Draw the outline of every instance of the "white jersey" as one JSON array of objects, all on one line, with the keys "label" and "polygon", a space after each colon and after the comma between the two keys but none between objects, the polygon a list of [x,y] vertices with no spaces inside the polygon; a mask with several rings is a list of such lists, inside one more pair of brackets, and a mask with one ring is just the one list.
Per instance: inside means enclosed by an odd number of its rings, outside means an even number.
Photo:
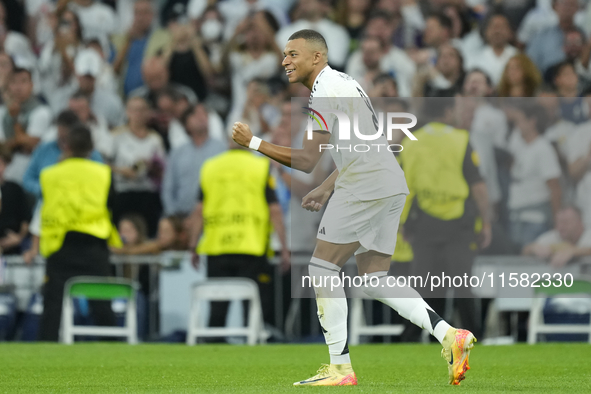
[{"label": "white jersey", "polygon": [[[367,96],[359,84],[352,77],[326,66],[318,75],[315,80],[310,97],[309,107],[321,113],[326,121],[328,130],[331,134],[329,144],[335,148],[329,149],[338,170],[339,174],[335,184],[335,192],[345,192],[355,197],[361,201],[369,201],[396,195],[409,193],[403,172],[393,154],[387,149],[388,141],[383,134],[374,140],[361,140],[352,129],[357,115],[358,131],[364,135],[373,135],[377,134],[376,115]],[[340,136],[339,125],[336,115],[324,112],[328,109],[342,111],[349,117],[351,126],[350,139],[343,140]],[[385,118],[382,124],[386,124]]]}]

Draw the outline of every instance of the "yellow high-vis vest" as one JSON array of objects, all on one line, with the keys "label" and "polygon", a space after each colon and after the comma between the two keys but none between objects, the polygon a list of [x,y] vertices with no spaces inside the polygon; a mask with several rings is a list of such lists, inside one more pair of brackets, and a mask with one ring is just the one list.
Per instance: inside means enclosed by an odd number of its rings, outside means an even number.
[{"label": "yellow high-vis vest", "polygon": [[393,261],[400,263],[407,263],[412,261],[414,257],[412,247],[409,242],[404,239],[400,230],[397,234],[397,239],[396,244],[395,251],[391,259]]},{"label": "yellow high-vis vest", "polygon": [[40,247],[40,252],[43,256],[47,257],[56,252],[62,247],[66,233],[70,231],[83,233],[107,240],[114,246],[121,246],[121,241],[111,221],[111,216],[107,206],[108,197],[111,181],[111,169],[107,165],[80,158],[69,158],[42,171],[40,175],[40,183],[43,199],[41,214]]},{"label": "yellow high-vis vest", "polygon": [[402,223],[406,219],[412,203],[417,203],[420,209],[430,215],[441,220],[454,220],[463,216],[465,200],[469,197],[470,189],[464,177],[463,170],[463,165],[469,139],[469,133],[465,130],[457,129],[439,122],[432,122],[413,133],[418,141],[409,141],[408,137],[403,143],[404,149],[400,154],[400,158],[410,192],[402,217]]},{"label": "yellow high-vis vest", "polygon": [[202,237],[198,245],[197,252],[204,255],[243,254],[258,256],[266,255],[271,230],[269,209],[265,194],[266,187],[269,180],[269,160],[242,149],[233,149],[209,159],[202,166],[200,179],[203,196],[203,211],[204,227]]}]

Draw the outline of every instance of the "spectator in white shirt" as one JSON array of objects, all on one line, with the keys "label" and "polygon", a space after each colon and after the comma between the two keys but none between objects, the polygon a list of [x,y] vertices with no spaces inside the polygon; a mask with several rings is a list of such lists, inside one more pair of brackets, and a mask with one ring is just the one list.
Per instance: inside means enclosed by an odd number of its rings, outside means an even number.
[{"label": "spectator in white shirt", "polygon": [[581,79],[583,81],[587,84],[591,84],[591,40],[586,40],[584,33],[578,29],[575,29],[565,32],[565,36],[563,50],[566,56],[566,60],[574,63],[575,67],[575,70]]},{"label": "spectator in white shirt", "polygon": [[533,241],[541,234],[551,228],[553,220],[561,205],[561,189],[559,180],[561,172],[556,152],[549,142],[542,136],[546,126],[543,108],[536,104],[527,102],[517,108],[507,109],[511,119],[515,122],[518,129],[513,132],[510,139],[509,148],[514,160],[511,170],[512,181],[510,186],[508,207],[510,211],[510,231],[513,242],[520,247]]},{"label": "spectator in white shirt", "polygon": [[560,210],[557,215],[555,228],[541,235],[533,242],[523,247],[522,255],[532,255],[549,261],[552,266],[556,268],[562,267],[574,259],[586,256],[591,256],[591,230],[586,230],[581,218],[581,213],[576,207],[565,207]]},{"label": "spectator in white shirt", "polygon": [[[156,102],[156,107],[152,113],[152,118],[149,124],[152,127],[162,136],[166,150],[169,152],[189,142],[190,138],[181,121],[183,115],[194,105],[183,95],[172,89],[166,89],[158,94]],[[208,133],[211,138],[225,143],[227,139],[222,118],[214,111],[209,108],[207,117],[208,125]]]},{"label": "spectator in white shirt", "polygon": [[[440,6],[439,11],[449,18],[451,22],[451,38],[450,42],[461,51],[463,57],[480,50],[485,45],[482,37],[479,24],[473,24],[473,18],[471,10],[461,3],[457,2],[446,2],[448,3]],[[423,27],[419,30],[422,34]]]},{"label": "spectator in white shirt", "polygon": [[159,55],[169,47],[171,39],[170,34],[168,30],[155,27],[156,23],[156,16],[152,0],[136,0],[133,5],[133,21],[131,26],[125,34],[117,34],[112,37],[112,41],[117,53],[113,63],[113,71],[121,77],[119,83],[122,95],[128,97],[133,90],[142,86],[142,70],[143,64],[146,60]]},{"label": "spectator in white shirt", "polygon": [[513,33],[507,17],[502,14],[493,14],[488,20],[484,29],[484,34],[487,44],[480,50],[467,55],[466,62],[466,69],[480,68],[490,77],[494,85],[498,84],[506,65],[510,58],[517,54],[518,50],[510,44],[513,37]]},{"label": "spectator in white shirt", "polygon": [[243,21],[236,29],[235,34],[225,48],[222,62],[225,69],[231,73],[232,95],[232,107],[231,112],[241,113],[245,105],[247,97],[247,89],[249,82],[256,78],[267,79],[275,75],[281,62],[282,56],[282,50],[287,40],[279,48],[274,39],[275,34],[272,27],[267,19],[269,15],[262,13],[257,13]]},{"label": "spectator in white shirt", "polygon": [[436,61],[435,65],[428,62],[419,63],[417,72],[413,82],[413,96],[418,97],[452,97],[461,91],[464,75],[463,59],[459,50],[450,44],[443,44],[438,48]]},{"label": "spectator in white shirt", "polygon": [[28,64],[32,65],[36,65],[36,59],[29,39],[24,35],[18,32],[11,30],[10,29],[7,23],[7,17],[8,17],[4,3],[0,0],[0,47],[16,61],[17,58],[21,59]]},{"label": "spectator in white shirt", "polygon": [[369,14],[372,8],[372,0],[341,0],[336,3],[335,10],[335,22],[345,27],[352,41],[352,48],[356,49],[360,40],[361,40],[363,31],[367,22]]},{"label": "spectator in white shirt", "polygon": [[360,49],[356,51],[350,56],[345,69],[345,72],[356,80],[362,87],[366,91],[372,90],[373,85],[373,81],[376,76],[383,72],[380,66],[380,61],[385,54],[383,43],[377,37],[367,36],[362,39],[360,46]]},{"label": "spectator in white shirt", "polygon": [[[578,208],[582,211],[584,223],[587,228],[591,229],[591,120],[580,124],[577,128],[569,143],[568,153],[567,157],[569,166],[569,174],[571,178],[576,184],[576,190],[575,201]],[[586,97],[587,105],[591,108],[591,91]]]},{"label": "spectator in white shirt", "polygon": [[[12,58],[6,52],[0,51],[0,92],[5,92],[8,86],[8,83],[12,74],[14,68],[14,64]],[[0,94],[0,104],[3,103],[3,98]]]},{"label": "spectator in white shirt", "polygon": [[[530,9],[528,13],[520,24],[518,31],[517,38],[520,43],[527,44],[540,32],[547,28],[556,26],[559,22],[559,17],[555,11],[557,0],[537,0],[537,4],[535,8]],[[589,5],[591,3],[587,2],[587,16],[584,10],[574,8],[572,12],[575,12],[574,19],[575,26],[585,30],[587,34],[591,34],[591,19],[587,19],[591,14]],[[585,0],[579,2],[583,3]]]},{"label": "spectator in white shirt", "polygon": [[504,146],[504,142],[508,129],[506,117],[503,111],[493,106],[487,99],[493,92],[491,81],[487,74],[477,69],[468,73],[465,77],[462,92],[464,98],[461,102],[465,109],[461,112],[468,112],[468,107],[473,107],[473,113],[472,120],[467,126],[470,132],[470,138],[472,146],[480,158],[479,170],[487,186],[488,200],[493,208],[501,201],[501,194],[494,151],[495,147]]},{"label": "spectator in white shirt", "polygon": [[33,47],[37,50],[43,47],[48,42],[53,39],[53,29],[55,4],[52,0],[23,0],[28,21],[28,35]]},{"label": "spectator in white shirt", "polygon": [[425,21],[417,0],[396,1],[386,0],[379,0],[370,8],[386,12],[392,15],[392,22],[394,26],[394,32],[393,43],[398,46],[404,48],[414,47],[417,41],[425,27]]},{"label": "spectator in white shirt", "polygon": [[559,98],[554,90],[547,89],[538,93],[537,97],[537,101],[545,110],[549,126],[544,134],[544,138],[546,139],[556,146],[560,158],[566,162],[566,157],[568,157],[568,151],[570,147],[570,142],[575,133],[577,125],[561,116]]},{"label": "spectator in white shirt", "polygon": [[92,39],[87,41],[86,42],[86,48],[95,50],[97,54],[98,53],[102,60],[100,63],[100,68],[99,73],[96,79],[96,86],[103,89],[108,90],[115,93],[118,93],[118,80],[114,72],[112,65],[109,63],[100,40],[96,39]]},{"label": "spectator in white shirt", "polygon": [[[65,0],[58,3],[57,10],[58,16],[62,11],[62,7],[66,5],[78,15],[82,29],[84,41],[94,38],[101,38],[105,39],[115,32],[116,28],[116,18],[114,10],[100,1],[90,0]],[[104,48],[105,51],[110,48]]]},{"label": "spectator in white shirt", "polygon": [[59,88],[71,83],[74,76],[74,59],[77,53],[84,48],[81,28],[78,16],[74,12],[69,10],[65,10],[60,17],[54,30],[53,39],[48,41],[44,46],[41,52],[38,64],[41,80],[41,91],[46,97],[50,97]]},{"label": "spectator in white shirt", "polygon": [[81,91],[89,97],[93,112],[104,117],[107,120],[109,127],[115,127],[122,124],[124,115],[123,110],[123,104],[119,96],[107,89],[101,88],[96,85],[97,78],[100,76],[103,60],[100,56],[94,49],[86,48],[78,53],[75,59],[74,64],[76,78],[72,83],[61,88],[48,97],[50,106],[55,113],[59,112],[67,106],[69,98],[77,91]]},{"label": "spectator in white shirt", "polygon": [[197,97],[191,89],[178,83],[170,82],[170,76],[168,68],[165,61],[162,57],[151,57],[144,61],[141,69],[142,71],[141,76],[143,80],[143,85],[134,90],[129,93],[129,97],[133,97],[138,96],[144,98],[152,109],[156,107],[158,95],[166,89],[171,89],[178,93],[183,95],[188,98],[189,102],[194,105],[197,101]]},{"label": "spectator in white shirt", "polygon": [[443,13],[433,13],[427,17],[425,27],[423,34],[423,44],[427,49],[427,54],[430,54],[431,59],[433,59],[438,48],[445,44],[450,43],[453,37],[453,22],[448,16]]},{"label": "spectator in white shirt", "polygon": [[197,19],[204,13],[208,6],[214,5],[221,14],[226,22],[224,28],[224,40],[229,40],[233,35],[237,27],[248,16],[263,10],[271,12],[279,24],[283,26],[288,23],[287,13],[292,7],[296,0],[233,0],[214,2],[207,0],[189,0],[187,7],[187,12],[190,19]]},{"label": "spectator in white shirt", "polygon": [[15,68],[10,76],[4,96],[4,105],[0,106],[0,141],[3,141],[13,154],[13,158],[5,173],[5,178],[20,184],[30,159],[30,155],[48,129],[52,118],[50,109],[34,96],[34,90],[31,71],[20,68]]},{"label": "spectator in white shirt", "polygon": [[77,92],[69,99],[68,107],[77,115],[81,122],[85,124],[90,130],[92,135],[94,148],[100,153],[105,161],[109,161],[113,156],[113,136],[108,127],[106,120],[101,115],[95,115],[92,111],[88,96],[81,92]]},{"label": "spectator in white shirt", "polygon": [[[392,39],[394,32],[394,26],[390,18],[389,14],[382,12],[374,12],[369,19],[365,31],[365,36],[378,38],[381,43],[383,55],[379,63],[380,69],[382,72],[391,74],[395,77],[398,88],[398,92],[401,97],[410,97],[412,92],[412,81],[416,71],[416,66],[412,59],[403,50],[392,44]],[[362,54],[358,51],[352,55],[351,68],[356,69],[362,67]]]},{"label": "spectator in white shirt", "polygon": [[[115,33],[124,34],[130,29],[133,23],[134,17],[134,4],[136,0],[117,0],[115,4],[116,24]],[[150,0],[152,3],[155,10],[159,10],[159,4],[162,3],[160,0]]]},{"label": "spectator in white shirt", "polygon": [[128,99],[126,109],[128,124],[114,130],[114,152],[112,164],[115,190],[118,194],[116,208],[114,214],[116,223],[124,214],[135,213],[142,215],[147,222],[149,236],[155,236],[162,208],[158,191],[162,177],[165,154],[162,138],[154,131],[146,127],[149,119],[149,106],[145,99],[138,97]]},{"label": "spectator in white shirt", "polygon": [[247,99],[243,108],[242,112],[233,112],[229,114],[227,124],[228,126],[232,125],[237,121],[243,122],[249,124],[254,135],[265,138],[269,136],[271,129],[277,125],[281,119],[281,115],[280,110],[270,103],[270,89],[265,80],[255,79],[248,84],[247,93]]},{"label": "spectator in white shirt", "polygon": [[582,88],[578,74],[576,73],[574,64],[568,61],[564,61],[548,69],[547,74],[560,98],[559,100],[561,116],[565,119],[576,124],[580,124],[589,118],[589,114],[588,107],[583,99],[580,95]]},{"label": "spectator in white shirt", "polygon": [[[102,116],[93,114],[88,96],[82,92],[78,91],[69,99],[68,108],[77,116],[77,120],[87,126],[91,132],[94,147],[95,151],[99,152],[105,162],[109,162],[113,155],[113,136],[109,129],[106,121]],[[56,124],[50,127],[47,133],[43,136],[42,141],[44,143],[57,140],[59,135],[58,130],[58,125]]]},{"label": "spectator in white shirt", "polygon": [[316,30],[325,37],[329,49],[328,56],[328,62],[330,66],[339,70],[343,70],[349,52],[350,40],[349,32],[342,26],[337,24],[326,18],[326,15],[331,11],[328,0],[300,0],[296,6],[294,22],[280,29],[276,35],[276,41],[279,48],[284,48],[290,36],[299,30],[308,29]]}]

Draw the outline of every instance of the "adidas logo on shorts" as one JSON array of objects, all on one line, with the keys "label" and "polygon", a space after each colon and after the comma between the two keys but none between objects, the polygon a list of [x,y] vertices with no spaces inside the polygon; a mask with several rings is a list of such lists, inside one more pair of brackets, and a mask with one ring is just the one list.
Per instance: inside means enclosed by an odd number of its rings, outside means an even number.
[{"label": "adidas logo on shorts", "polygon": [[325,229],[323,226],[323,228],[319,230],[319,234],[321,234],[325,235]]}]

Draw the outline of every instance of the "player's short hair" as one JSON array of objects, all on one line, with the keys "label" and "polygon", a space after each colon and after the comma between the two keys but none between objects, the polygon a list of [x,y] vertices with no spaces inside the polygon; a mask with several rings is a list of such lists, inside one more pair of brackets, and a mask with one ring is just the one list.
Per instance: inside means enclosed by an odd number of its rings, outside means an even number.
[{"label": "player's short hair", "polygon": [[82,124],[77,124],[70,129],[67,134],[66,139],[66,144],[74,157],[80,157],[84,158],[88,157],[93,149],[93,145],[91,133],[88,127]]},{"label": "player's short hair", "polygon": [[314,30],[308,29],[304,29],[298,31],[294,33],[289,37],[288,41],[299,39],[303,39],[306,41],[320,46],[328,52],[328,48],[326,42],[324,38],[321,34]]}]

